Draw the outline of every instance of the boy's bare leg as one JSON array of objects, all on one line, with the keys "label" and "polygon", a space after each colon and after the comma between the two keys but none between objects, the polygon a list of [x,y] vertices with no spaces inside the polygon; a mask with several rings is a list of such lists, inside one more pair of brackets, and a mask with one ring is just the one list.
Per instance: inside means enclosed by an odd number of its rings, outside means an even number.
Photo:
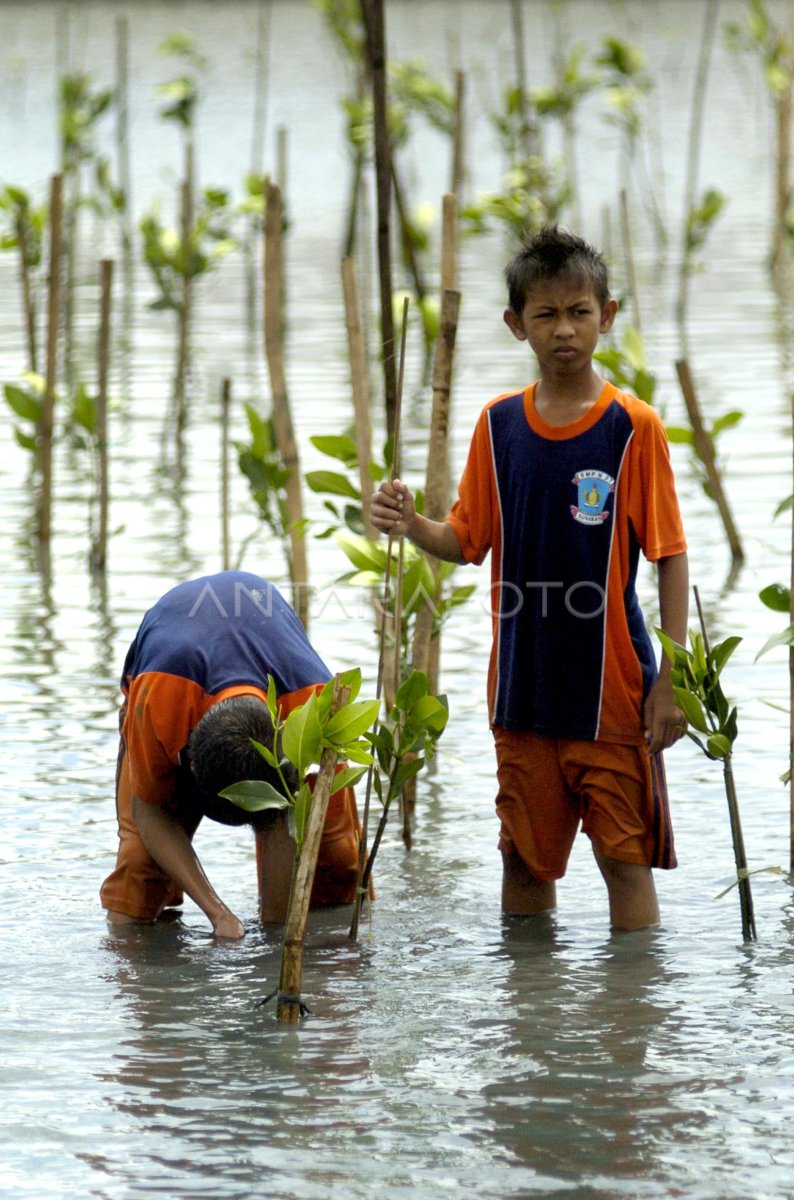
[{"label": "boy's bare leg", "polygon": [[277,922],[283,923],[286,917],[292,880],[295,852],[295,843],[288,830],[286,815],[279,813],[266,828],[257,831],[256,838],[260,907],[260,921],[264,923]]},{"label": "boy's bare leg", "polygon": [[642,929],[657,924],[660,919],[659,907],[651,868],[642,865],[625,863],[606,856],[594,843],[593,848],[594,856],[607,886],[609,901],[611,923],[616,928],[629,931]]},{"label": "boy's bare leg", "polygon": [[554,882],[541,880],[532,874],[516,850],[502,854],[503,861],[502,910],[505,915],[534,915],[554,909],[556,905],[556,887]]}]

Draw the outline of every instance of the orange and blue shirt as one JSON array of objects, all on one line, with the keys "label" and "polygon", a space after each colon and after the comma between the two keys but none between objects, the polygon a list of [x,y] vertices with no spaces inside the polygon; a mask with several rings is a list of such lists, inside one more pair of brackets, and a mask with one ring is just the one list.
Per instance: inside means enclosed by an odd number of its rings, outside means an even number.
[{"label": "orange and blue shirt", "polygon": [[496,397],[484,409],[476,425],[457,498],[448,517],[467,560],[479,564],[492,552],[491,598],[493,641],[487,681],[490,724],[552,737],[643,743],[642,705],[656,674],[656,659],[635,586],[640,551],[650,562],[685,552],[686,548],[666,436],[661,420],[648,405],[606,383],[596,403],[575,423],[560,427],[548,424],[535,410],[535,384],[520,392]]},{"label": "orange and blue shirt", "polygon": [[280,712],[285,715],[307,700],[312,692],[331,677],[330,671],[311,645],[297,615],[274,585],[253,573],[228,571],[181,583],[165,594],[145,615],[126,656],[121,682],[125,700],[122,730],[131,776],[131,790],[141,799],[152,804],[166,804],[174,792],[181,756],[197,723],[214,704],[235,695],[250,694],[266,700],[268,676],[274,677]]}]

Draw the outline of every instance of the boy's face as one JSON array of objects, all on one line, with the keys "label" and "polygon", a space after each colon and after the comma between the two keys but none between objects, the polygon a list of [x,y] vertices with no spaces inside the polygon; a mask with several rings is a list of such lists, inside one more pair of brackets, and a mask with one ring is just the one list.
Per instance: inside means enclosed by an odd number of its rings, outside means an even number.
[{"label": "boy's face", "polygon": [[589,368],[600,335],[611,329],[617,310],[617,303],[611,298],[602,306],[589,281],[573,277],[538,281],[528,292],[521,315],[508,308],[504,314],[505,323],[518,340],[526,340],[538,358],[542,376],[558,378],[569,377]]}]

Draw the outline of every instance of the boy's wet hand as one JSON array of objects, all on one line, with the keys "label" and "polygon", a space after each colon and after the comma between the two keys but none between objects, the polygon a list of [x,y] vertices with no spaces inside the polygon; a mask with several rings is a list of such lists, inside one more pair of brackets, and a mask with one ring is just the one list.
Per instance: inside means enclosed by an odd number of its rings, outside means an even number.
[{"label": "boy's wet hand", "polygon": [[391,482],[383,482],[373,496],[370,505],[370,519],[373,525],[383,532],[395,534],[399,536],[405,535],[408,531],[415,512],[412,493],[399,479]]},{"label": "boy's wet hand", "polygon": [[245,935],[245,928],[241,921],[230,911],[227,910],[213,919],[213,933],[216,938],[221,938],[233,940],[239,940]]}]

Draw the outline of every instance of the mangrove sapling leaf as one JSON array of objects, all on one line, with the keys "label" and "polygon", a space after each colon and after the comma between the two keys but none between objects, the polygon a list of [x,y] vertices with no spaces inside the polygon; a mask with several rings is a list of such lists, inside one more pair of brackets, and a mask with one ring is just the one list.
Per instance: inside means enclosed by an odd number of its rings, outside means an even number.
[{"label": "mangrove sapling leaf", "polygon": [[708,754],[715,759],[725,759],[731,752],[731,742],[727,736],[718,733],[710,736],[707,740],[706,746]]},{"label": "mangrove sapling leaf", "polygon": [[14,385],[6,384],[4,388],[5,399],[12,411],[21,419],[36,424],[41,420],[42,410],[42,400],[40,395]]},{"label": "mangrove sapling leaf", "polygon": [[756,656],[755,661],[777,646],[789,646],[794,645],[794,625],[791,625],[772,637],[764,644]]},{"label": "mangrove sapling leaf", "polygon": [[794,506],[794,494],[792,494],[779,503],[774,512],[773,519],[775,519],[779,516],[788,511]]},{"label": "mangrove sapling leaf", "polygon": [[421,698],[427,695],[429,683],[427,676],[423,672],[413,671],[400,686],[396,694],[394,707],[396,711],[395,720],[400,710],[410,711],[415,703]]},{"label": "mangrove sapling leaf", "polygon": [[341,435],[319,435],[310,437],[309,441],[317,449],[326,456],[334,458],[344,463],[347,468],[352,469],[358,466],[358,452],[355,440],[348,434]]},{"label": "mangrove sapling leaf", "polygon": [[[336,773],[331,790],[331,795],[348,786],[353,786],[366,774],[367,766],[352,768],[344,768]],[[349,752],[347,757],[350,757]]]},{"label": "mangrove sapling leaf", "polygon": [[[233,801],[236,806],[253,813],[271,809],[283,810],[289,807],[289,800],[269,783],[262,780],[244,780],[230,786],[218,793],[221,797]],[[257,747],[261,753],[262,748],[257,742]]]},{"label": "mangrove sapling leaf", "polygon": [[250,739],[251,743],[257,751],[265,760],[268,764],[275,769],[279,768],[279,761],[271,749],[254,739]]},{"label": "mangrove sapling leaf", "polygon": [[782,584],[777,583],[766,586],[759,594],[759,597],[764,605],[774,611],[788,613],[790,609],[791,597],[790,588]]},{"label": "mangrove sapling leaf", "polygon": [[380,708],[380,700],[356,701],[345,706],[327,720],[322,732],[324,742],[340,747],[356,740],[369,729],[377,718]]},{"label": "mangrove sapling leaf", "polygon": [[361,493],[348,478],[340,473],[324,470],[308,471],[304,477],[309,488],[316,493],[326,492],[334,495],[345,496],[361,501]]},{"label": "mangrove sapling leaf", "polygon": [[[355,701],[359,693],[362,681],[362,676],[360,668],[354,668],[338,674],[339,687],[348,687],[350,704]],[[333,700],[335,684],[335,678],[331,678],[318,696],[318,708],[321,720],[325,719],[329,714]]]},{"label": "mangrove sapling leaf", "polygon": [[304,776],[312,764],[319,762],[322,744],[323,733],[319,713],[317,697],[314,692],[309,700],[289,714],[282,730],[282,748],[285,755],[298,771],[300,777]]}]

